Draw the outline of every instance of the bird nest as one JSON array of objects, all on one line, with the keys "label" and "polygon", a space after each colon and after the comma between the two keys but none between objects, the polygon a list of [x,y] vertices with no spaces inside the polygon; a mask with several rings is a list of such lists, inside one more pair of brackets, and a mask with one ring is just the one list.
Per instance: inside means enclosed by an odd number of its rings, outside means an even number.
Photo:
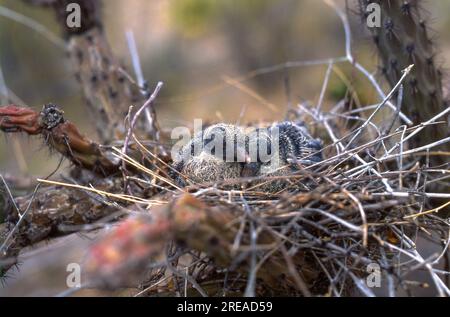
[{"label": "bird nest", "polygon": [[[2,178],[8,203],[0,231],[0,276],[17,262],[20,250],[45,239],[74,232],[101,230],[102,235],[88,250],[83,265],[86,276],[83,288],[111,288],[136,287],[138,296],[243,296],[285,295],[294,296],[321,295],[325,296],[366,295],[384,294],[395,295],[412,294],[416,286],[424,286],[412,273],[425,270],[437,295],[450,296],[450,291],[444,279],[450,276],[448,254],[450,223],[443,212],[450,204],[450,195],[440,188],[447,186],[449,153],[435,150],[450,138],[418,146],[420,137],[430,126],[438,124],[450,111],[449,107],[418,125],[398,125],[409,120],[400,110],[402,94],[401,83],[412,68],[407,69],[398,83],[386,97],[374,77],[352,57],[348,23],[343,13],[338,11],[346,32],[346,56],[323,61],[287,63],[254,72],[242,79],[291,67],[325,64],[329,66],[318,105],[312,107],[302,103],[289,111],[288,121],[305,121],[314,137],[322,138],[325,146],[319,151],[321,159],[305,165],[300,161],[289,162],[295,167],[289,173],[230,178],[220,181],[187,183],[182,185],[171,177],[174,168],[166,147],[159,140],[155,116],[151,121],[152,143],[134,135],[139,115],[153,103],[162,84],[130,120],[126,137],[106,146],[98,144],[82,135],[74,124],[66,120],[56,105],[48,105],[39,113],[29,108],[10,106],[0,107],[0,129],[6,132],[20,132],[42,136],[48,146],[70,160],[76,167],[60,181],[41,179],[33,194],[15,199],[7,186],[12,180]],[[367,77],[383,99],[379,104],[351,109],[343,101],[327,111],[321,108],[332,64],[347,61]],[[102,58],[101,62],[72,53],[83,72],[92,65],[94,71],[110,71],[124,89],[123,99],[127,107],[131,104],[129,91],[136,90],[136,84],[123,77],[121,67],[110,67],[113,58]],[[106,93],[117,109],[117,92],[111,92],[110,81],[99,83],[100,78],[87,71],[79,78],[88,96]],[[86,36],[72,39],[72,46],[99,49],[91,57],[108,53],[103,42],[101,31],[93,29]],[[425,241],[439,251],[432,254],[419,246]],[[443,158],[444,165],[429,164],[433,157]],[[398,90],[398,107],[390,101]],[[271,183],[284,184],[271,191]],[[118,115],[112,122],[123,122],[123,117]],[[98,124],[99,130],[106,133],[106,126]],[[114,132],[119,131],[120,124],[114,124]],[[90,100],[93,107],[102,102]]]},{"label": "bird nest", "polygon": [[[68,156],[81,167],[95,167],[103,173],[120,167],[123,171],[100,179],[91,176],[73,175],[65,182],[40,180],[41,184],[53,185],[40,197],[34,195],[15,199],[16,206],[9,206],[7,223],[16,224],[4,230],[2,242],[3,268],[10,266],[5,257],[30,244],[62,233],[95,230],[114,220],[122,219],[118,225],[107,231],[88,251],[84,264],[87,280],[84,287],[120,288],[126,286],[140,287],[139,295],[201,295],[206,296],[259,295],[319,295],[340,296],[360,293],[369,296],[379,293],[380,286],[390,295],[404,294],[421,283],[411,281],[411,272],[425,270],[439,295],[450,295],[443,278],[448,276],[449,221],[441,213],[448,205],[449,194],[430,191],[446,185],[446,167],[430,166],[430,158],[436,156],[447,157],[448,153],[433,150],[446,139],[415,148],[407,148],[411,141],[449,112],[449,108],[417,126],[395,128],[396,115],[382,126],[374,122],[389,96],[381,104],[355,109],[344,110],[345,103],[339,103],[328,112],[302,104],[289,112],[290,121],[303,121],[325,140],[321,153],[322,159],[303,166],[301,161],[291,162],[296,168],[282,174],[232,178],[206,183],[189,183],[183,188],[170,176],[174,169],[166,149],[160,144],[147,145],[132,134],[116,146],[104,147],[95,144],[80,135],[73,124],[65,120],[54,105],[47,105],[40,114],[28,109],[9,107],[2,109],[2,129],[43,135],[48,144]],[[416,246],[419,241],[430,241],[441,250],[431,256]],[[50,114],[59,116],[54,126],[48,127],[44,117]],[[79,185],[81,179],[92,186]]]},{"label": "bird nest", "polygon": [[[109,147],[99,146],[81,135],[74,125],[65,119],[55,105],[47,105],[41,113],[12,106],[2,108],[2,129],[43,135],[47,144],[70,158],[74,164],[108,175],[108,170],[123,170],[100,179],[90,172],[76,167],[65,183],[40,179],[40,184],[52,185],[40,196],[36,194],[16,199],[9,209],[6,229],[2,236],[2,268],[15,264],[6,260],[25,246],[50,237],[73,232],[96,230],[120,218],[119,224],[104,232],[89,250],[83,263],[87,275],[84,287],[119,288],[132,286],[140,288],[139,295],[188,295],[192,296],[273,295],[305,296],[316,295],[340,296],[360,293],[369,296],[379,293],[380,286],[390,295],[404,294],[421,283],[411,280],[411,272],[425,270],[439,295],[450,295],[443,278],[448,275],[448,254],[450,223],[439,213],[448,206],[449,194],[430,192],[445,185],[446,169],[428,165],[432,156],[446,157],[448,153],[433,150],[446,139],[416,148],[407,148],[411,141],[449,112],[449,108],[417,126],[395,128],[396,115],[382,125],[374,121],[388,99],[389,95],[381,104],[355,109],[344,109],[345,103],[339,103],[328,112],[302,104],[289,112],[290,121],[305,121],[314,135],[322,135],[325,146],[319,150],[322,158],[303,166],[302,160],[290,162],[296,167],[288,173],[230,178],[221,181],[188,183],[183,187],[172,178],[174,169],[170,158],[162,145],[149,144],[130,133],[125,141]],[[430,241],[441,250],[432,255],[416,247],[418,241]],[[49,126],[48,115],[57,119]]]},{"label": "bird nest", "polygon": [[[171,166],[161,161],[152,170],[145,168],[127,156],[118,156],[136,166],[140,174],[159,181],[161,188],[167,188],[166,193],[154,196],[152,206],[130,217],[108,233],[90,250],[85,263],[92,285],[116,288],[125,285],[141,285],[139,295],[188,295],[192,296],[273,295],[305,296],[316,295],[339,296],[361,293],[368,296],[380,293],[379,287],[383,287],[385,295],[406,294],[421,283],[411,280],[411,273],[418,270],[427,271],[438,295],[450,295],[443,279],[448,273],[448,268],[442,268],[443,261],[447,259],[449,241],[449,221],[437,214],[448,206],[448,194],[430,193],[427,188],[437,188],[445,171],[428,165],[430,156],[448,154],[431,150],[441,142],[409,149],[406,144],[429,125],[435,123],[445,112],[418,126],[394,129],[391,123],[380,127],[362,116],[364,109],[344,111],[339,104],[328,113],[302,104],[290,115],[307,120],[313,131],[325,133],[326,145],[322,150],[324,159],[311,165],[299,166],[289,174],[251,178],[238,178],[203,184],[193,184],[180,189],[168,176]],[[441,251],[431,256],[423,254],[416,242],[425,240],[433,242]],[[268,183],[281,181],[285,186],[276,192],[262,191]],[[380,104],[364,110],[373,113],[379,111]],[[357,122],[356,128],[347,128],[352,121]],[[161,170],[160,176],[155,177],[156,170]]]}]

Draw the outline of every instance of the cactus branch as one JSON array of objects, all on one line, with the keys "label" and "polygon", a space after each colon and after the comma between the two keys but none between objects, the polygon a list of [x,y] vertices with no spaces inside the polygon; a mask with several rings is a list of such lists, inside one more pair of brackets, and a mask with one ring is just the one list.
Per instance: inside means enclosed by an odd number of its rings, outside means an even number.
[{"label": "cactus branch", "polygon": [[[144,87],[140,87],[128,74],[123,66],[114,55],[110,46],[103,28],[102,17],[102,1],[98,0],[26,0],[27,3],[42,6],[53,10],[66,39],[66,49],[74,71],[75,77],[82,87],[88,109],[94,120],[98,135],[102,144],[107,144],[113,141],[124,137],[126,133],[123,120],[127,116],[130,105],[143,104],[149,96],[142,93]],[[150,113],[146,120],[151,116],[151,126],[140,124],[135,127],[135,133],[157,141],[159,133],[159,126],[156,120],[156,114],[152,106],[146,110]],[[71,28],[65,23],[69,12],[65,9],[70,2],[79,4],[83,18],[81,28]]]},{"label": "cactus branch", "polygon": [[0,130],[7,132],[24,132],[30,135],[42,135],[49,146],[70,159],[73,164],[92,170],[105,175],[110,174],[117,171],[118,165],[106,156],[100,145],[81,134],[75,125],[63,117],[63,112],[56,106],[52,104],[44,105],[42,112],[37,112],[29,108],[21,107],[14,105],[9,105],[4,107],[0,107]]},{"label": "cactus branch", "polygon": [[[393,87],[402,75],[401,70],[411,64],[415,65],[410,77],[404,84],[403,104],[402,108],[408,117],[412,119],[415,125],[428,120],[435,114],[445,110],[448,104],[443,95],[442,82],[442,73],[436,63],[434,43],[429,36],[421,7],[422,1],[417,0],[399,1],[383,1],[377,0],[373,1],[359,0],[361,19],[367,17],[366,7],[369,3],[377,3],[381,9],[381,27],[368,28],[371,34],[381,59],[381,68],[383,75]],[[447,124],[441,124],[430,126],[427,133],[423,133],[414,139],[411,145],[415,147],[430,143],[436,140],[445,138],[449,136],[448,117],[446,117]],[[433,159],[432,165],[445,163],[437,157]],[[446,145],[442,150],[449,150],[450,146]]]}]

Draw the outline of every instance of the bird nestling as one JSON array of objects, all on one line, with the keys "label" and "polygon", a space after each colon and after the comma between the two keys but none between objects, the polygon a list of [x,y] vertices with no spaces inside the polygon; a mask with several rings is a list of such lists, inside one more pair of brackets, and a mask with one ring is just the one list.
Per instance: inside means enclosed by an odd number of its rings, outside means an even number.
[{"label": "bird nestling", "polygon": [[[221,123],[210,126],[198,133],[174,155],[172,176],[180,186],[186,185],[186,181],[194,183],[208,183],[240,178],[289,175],[298,170],[300,166],[313,164],[322,160],[322,142],[312,137],[303,123],[285,121],[275,123],[268,127],[255,129]],[[264,186],[264,190],[275,191],[281,188],[280,182],[271,182],[270,186]]]}]

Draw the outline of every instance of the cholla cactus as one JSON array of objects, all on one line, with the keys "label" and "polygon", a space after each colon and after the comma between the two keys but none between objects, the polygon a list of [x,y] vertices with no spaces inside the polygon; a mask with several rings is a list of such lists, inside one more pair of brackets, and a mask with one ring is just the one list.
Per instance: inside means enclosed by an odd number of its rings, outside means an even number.
[{"label": "cholla cactus", "polygon": [[[412,64],[416,65],[404,85],[404,91],[402,107],[402,111],[416,124],[426,121],[443,110],[448,106],[448,101],[444,100],[442,85],[442,70],[437,66],[435,45],[430,37],[428,26],[424,18],[421,6],[422,1],[416,0],[396,0],[392,1],[372,0],[359,0],[361,17],[365,19],[368,15],[366,9],[368,4],[375,3],[381,7],[381,27],[373,27],[369,28],[381,59],[381,71],[392,87],[396,84],[402,75],[401,70]],[[414,140],[412,146],[420,146],[448,136],[449,127],[447,121],[447,125],[434,125],[427,128],[429,133],[424,133]]]},{"label": "cholla cactus", "polygon": [[[85,97],[85,103],[91,115],[96,128],[99,140],[105,144],[124,137],[126,130],[122,119],[128,115],[130,105],[143,104],[148,96],[142,92],[147,90],[147,87],[140,87],[129,78],[123,64],[114,56],[103,28],[102,17],[102,0],[25,0],[30,3],[51,8],[59,21],[67,43],[67,55],[75,71],[74,76],[81,86]],[[68,3],[77,3],[80,7],[82,17],[80,28],[71,28],[66,25],[67,16],[71,13],[67,9]],[[158,130],[155,111],[150,107],[152,118],[152,126],[136,125],[135,133],[149,136],[154,139],[158,139]]]}]

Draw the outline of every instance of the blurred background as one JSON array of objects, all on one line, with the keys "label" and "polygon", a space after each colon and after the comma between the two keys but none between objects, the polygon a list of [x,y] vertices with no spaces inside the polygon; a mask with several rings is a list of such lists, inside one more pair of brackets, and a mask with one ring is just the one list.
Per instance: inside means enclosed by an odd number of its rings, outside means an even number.
[{"label": "blurred background", "polygon": [[[246,74],[253,70],[289,61],[321,59],[344,56],[344,34],[341,23],[333,10],[321,1],[309,0],[109,0],[104,2],[104,19],[106,32],[115,53],[133,74],[125,34],[129,30],[134,32],[145,77],[153,88],[158,80],[165,83],[156,105],[160,125],[167,128],[179,126],[192,126],[194,118],[201,118],[206,121],[247,122],[279,120],[283,118],[289,101],[295,104],[302,101],[317,103],[327,65],[303,67],[265,74],[245,81],[244,85],[260,97],[255,97],[232,85],[229,80]],[[44,103],[54,102],[63,108],[68,119],[76,123],[82,131],[95,139],[95,130],[83,102],[81,89],[75,80],[64,51],[40,34],[0,14],[0,65],[7,87],[26,104],[39,111]],[[45,176],[57,167],[59,156],[50,154],[38,138],[3,134],[0,138],[0,173]],[[376,101],[377,96],[365,79],[344,64],[337,64],[331,77],[325,101],[325,106],[334,104],[345,96],[346,90],[343,78],[357,88],[359,101],[364,104]],[[450,0],[434,0],[427,3],[431,26],[440,50],[438,61],[447,69],[450,64]],[[358,17],[348,11],[352,24],[353,50],[358,60],[370,70],[377,71],[377,56]],[[0,5],[36,20],[60,36],[56,21],[49,10],[29,6],[18,0],[0,0]],[[31,275],[45,274],[30,261],[27,268]],[[55,274],[53,268],[39,262],[50,275]],[[289,77],[290,97],[286,94],[285,79]],[[6,291],[0,288],[0,294],[14,294],[14,287]],[[348,0],[348,7],[356,10],[356,1]],[[344,9],[347,1],[337,0]],[[59,266],[60,273],[65,274],[64,268]]]}]

